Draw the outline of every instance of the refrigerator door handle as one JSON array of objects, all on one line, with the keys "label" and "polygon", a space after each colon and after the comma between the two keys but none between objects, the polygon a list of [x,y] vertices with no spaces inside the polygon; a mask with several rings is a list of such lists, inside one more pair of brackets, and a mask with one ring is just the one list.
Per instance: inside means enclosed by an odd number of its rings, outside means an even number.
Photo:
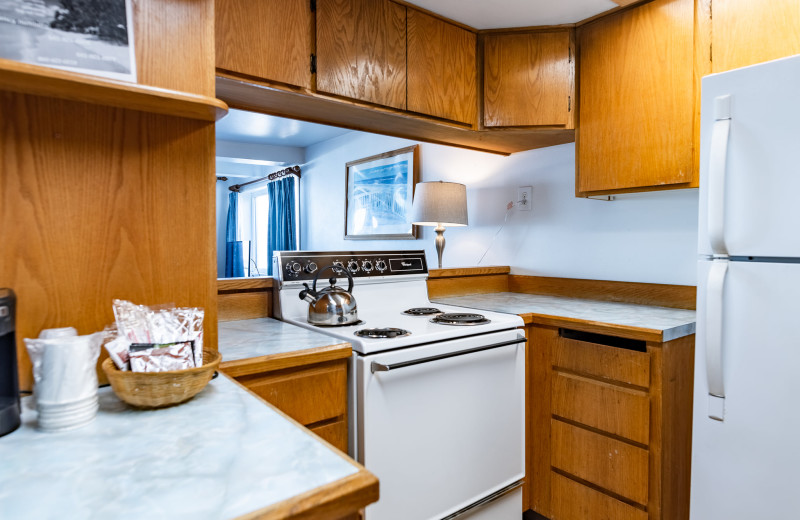
[{"label": "refrigerator door handle", "polygon": [[727,155],[731,122],[730,95],[716,97],[714,102],[715,118],[711,138],[709,161],[708,200],[708,236],[713,254],[724,255],[728,254],[724,236],[725,191],[727,164]]},{"label": "refrigerator door handle", "polygon": [[708,414],[710,418],[722,421],[724,420],[724,403],[725,393],[723,377],[723,301],[725,280],[729,264],[728,259],[714,259],[708,275],[706,298],[706,333],[705,338],[706,360],[706,370],[709,398]]}]

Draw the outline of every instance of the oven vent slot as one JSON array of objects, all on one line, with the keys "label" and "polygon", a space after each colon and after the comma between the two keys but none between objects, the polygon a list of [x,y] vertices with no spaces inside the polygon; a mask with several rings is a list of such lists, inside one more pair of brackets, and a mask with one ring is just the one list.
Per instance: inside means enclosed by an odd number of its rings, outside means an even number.
[{"label": "oven vent slot", "polygon": [[563,338],[603,345],[640,352],[646,352],[646,342],[642,340],[638,340],[581,331],[563,328],[559,328],[559,336]]}]

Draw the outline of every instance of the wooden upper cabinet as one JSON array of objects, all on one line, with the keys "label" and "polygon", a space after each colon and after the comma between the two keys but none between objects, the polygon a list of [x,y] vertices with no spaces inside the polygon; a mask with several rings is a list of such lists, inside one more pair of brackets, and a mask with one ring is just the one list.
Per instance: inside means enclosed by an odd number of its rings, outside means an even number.
[{"label": "wooden upper cabinet", "polygon": [[693,72],[694,49],[693,44],[694,0],[655,0],[649,3],[605,17],[581,27],[578,34],[580,95],[577,143],[577,169],[576,190],[579,195],[635,191],[696,186],[697,182],[693,161],[693,128],[695,92]]},{"label": "wooden upper cabinet", "polygon": [[712,71],[716,73],[800,53],[800,3],[796,0],[772,0],[768,2],[758,2],[751,0],[712,0],[711,39]]},{"label": "wooden upper cabinet", "polygon": [[572,104],[574,85],[574,65],[570,48],[571,33],[568,29],[552,32],[497,34],[487,34],[484,40],[484,127],[528,126],[558,126],[573,129]]},{"label": "wooden upper cabinet", "polygon": [[476,34],[455,25],[413,9],[408,8],[408,29],[407,109],[411,111],[472,125],[477,125],[476,48]]},{"label": "wooden upper cabinet", "polygon": [[311,55],[313,51],[313,14],[308,0],[215,0],[216,67],[226,71],[243,74],[271,81],[307,88],[311,88]]},{"label": "wooden upper cabinet", "polygon": [[406,109],[406,7],[387,0],[317,0],[317,91],[401,109]]}]

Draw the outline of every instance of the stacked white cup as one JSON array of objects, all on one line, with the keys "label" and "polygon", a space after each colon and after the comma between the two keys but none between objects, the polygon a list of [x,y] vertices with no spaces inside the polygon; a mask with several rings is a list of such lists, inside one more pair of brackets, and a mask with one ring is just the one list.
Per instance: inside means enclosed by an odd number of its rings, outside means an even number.
[{"label": "stacked white cup", "polygon": [[35,382],[34,393],[38,415],[38,428],[45,431],[62,431],[77,428],[89,423],[95,418],[98,408],[96,363],[98,358],[104,333],[97,333],[85,336],[79,336],[73,327],[43,330],[38,339],[24,339],[32,362]]}]

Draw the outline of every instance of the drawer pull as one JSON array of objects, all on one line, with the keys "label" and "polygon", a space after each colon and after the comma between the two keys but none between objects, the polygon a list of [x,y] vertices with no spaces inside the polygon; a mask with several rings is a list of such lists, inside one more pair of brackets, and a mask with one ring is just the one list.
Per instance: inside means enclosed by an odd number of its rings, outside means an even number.
[{"label": "drawer pull", "polygon": [[570,339],[585,342],[592,343],[639,352],[646,352],[646,342],[642,340],[636,340],[632,339],[586,332],[571,329],[559,328],[559,336],[566,339]]}]

